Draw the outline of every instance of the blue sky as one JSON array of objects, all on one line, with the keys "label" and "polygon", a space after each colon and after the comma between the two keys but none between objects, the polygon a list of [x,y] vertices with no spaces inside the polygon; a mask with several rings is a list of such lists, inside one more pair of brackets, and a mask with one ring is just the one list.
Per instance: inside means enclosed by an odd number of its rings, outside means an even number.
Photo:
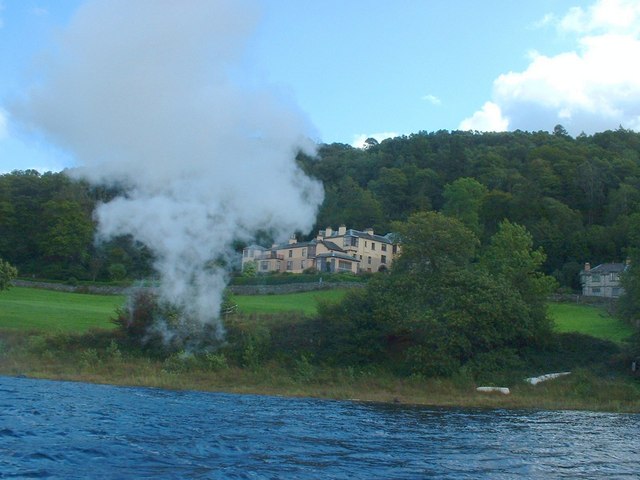
[{"label": "blue sky", "polygon": [[[237,28],[245,38],[241,53],[234,51],[234,82],[269,88],[309,120],[308,135],[318,142],[356,144],[371,135],[377,138],[427,131],[464,129],[484,131],[522,130],[551,130],[560,122],[574,135],[622,127],[638,130],[640,121],[640,0],[541,0],[518,2],[510,0],[465,1],[427,0],[400,0],[393,2],[378,0],[245,0],[247,20]],[[0,173],[18,169],[58,170],[81,163],[73,146],[49,123],[55,112],[48,112],[47,121],[31,121],[16,104],[29,103],[33,85],[47,85],[50,63],[60,67],[70,23],[80,30],[83,19],[77,12],[95,0],[0,0]],[[140,29],[153,28],[133,6],[131,14],[140,16]],[[180,7],[198,9],[199,0],[183,0]],[[118,31],[103,32],[117,43]],[[99,30],[98,26],[85,25],[85,30]],[[116,14],[130,15],[125,7]],[[117,78],[118,71],[105,73]]]}]

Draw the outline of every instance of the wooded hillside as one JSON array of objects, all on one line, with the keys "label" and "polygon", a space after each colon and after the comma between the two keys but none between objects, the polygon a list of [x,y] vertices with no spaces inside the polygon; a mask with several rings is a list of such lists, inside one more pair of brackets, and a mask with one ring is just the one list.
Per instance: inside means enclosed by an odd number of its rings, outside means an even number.
[{"label": "wooded hillside", "polygon": [[[377,143],[371,139],[364,150],[341,144],[321,145],[317,159],[300,155],[299,160],[305,171],[323,182],[327,196],[317,218],[317,229],[344,224],[357,229],[372,227],[378,232],[391,231],[393,221],[405,221],[413,212],[435,210],[459,219],[486,243],[503,219],[525,226],[533,236],[535,248],[542,246],[547,256],[543,269],[557,278],[561,285],[577,288],[577,275],[584,261],[596,263],[625,260],[630,246],[630,233],[640,225],[640,134],[622,129],[571,138],[560,125],[552,133],[542,132],[477,133],[467,132],[422,132]],[[97,202],[109,200],[116,192],[71,180],[61,173],[40,173],[30,170],[0,175],[0,257],[19,267],[20,274],[63,279],[115,279],[150,274],[150,253],[143,247],[126,237],[99,246],[93,244],[94,223],[91,215]]]},{"label": "wooded hillside", "polygon": [[563,127],[557,126],[553,133],[541,132],[478,133],[441,131],[433,133],[422,132],[377,143],[372,139],[364,150],[341,144],[322,145],[317,160],[306,157],[302,159],[306,171],[322,180],[326,190],[326,198],[318,217],[318,227],[343,224],[356,228],[371,226],[378,231],[387,232],[393,220],[405,220],[414,212],[431,209],[458,217],[485,242],[495,232],[500,221],[506,219],[525,226],[533,235],[535,247],[542,246],[548,257],[543,269],[557,278],[561,285],[578,288],[578,272],[586,260],[593,264],[625,260],[629,246],[629,233],[635,223],[640,222],[640,134],[622,129],[573,138],[567,135]]}]

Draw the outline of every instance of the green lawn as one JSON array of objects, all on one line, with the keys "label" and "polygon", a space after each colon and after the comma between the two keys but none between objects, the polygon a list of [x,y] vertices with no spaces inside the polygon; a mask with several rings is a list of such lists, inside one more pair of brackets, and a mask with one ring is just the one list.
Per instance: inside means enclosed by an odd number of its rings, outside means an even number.
[{"label": "green lawn", "polygon": [[326,290],[278,295],[235,295],[234,299],[238,306],[239,312],[244,313],[270,313],[292,311],[300,311],[306,314],[312,315],[316,313],[317,309],[317,304],[319,300],[331,302],[336,302],[340,300],[344,297],[347,290],[337,289]]},{"label": "green lawn", "polygon": [[0,328],[66,332],[70,331],[81,332],[94,328],[115,328],[110,319],[114,317],[115,309],[123,305],[126,297],[59,292],[39,289],[14,287],[6,291],[0,292]]},{"label": "green lawn", "polygon": [[[115,328],[110,319],[115,316],[115,310],[124,304],[126,297],[69,293],[38,289],[14,287],[7,291],[0,292],[0,328],[7,329],[38,330],[42,331],[83,332],[92,328]],[[235,300],[241,313],[271,313],[297,311],[307,314],[315,314],[318,300],[331,301],[339,301],[344,295],[346,290],[325,290],[284,295],[234,296]]]},{"label": "green lawn", "polygon": [[620,320],[609,315],[606,311],[601,308],[585,305],[562,303],[549,303],[549,314],[554,321],[558,332],[577,332],[603,339],[619,342],[623,341],[629,337],[633,332],[632,327]]}]

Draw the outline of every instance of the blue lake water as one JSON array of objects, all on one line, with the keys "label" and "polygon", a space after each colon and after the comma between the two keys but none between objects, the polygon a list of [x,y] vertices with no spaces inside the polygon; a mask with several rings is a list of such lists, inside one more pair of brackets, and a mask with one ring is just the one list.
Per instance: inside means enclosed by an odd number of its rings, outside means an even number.
[{"label": "blue lake water", "polygon": [[640,415],[578,412],[543,412],[492,410],[445,409],[198,392],[178,392],[155,389],[130,388],[7,377],[0,377],[0,478],[81,478],[104,479],[141,478],[274,478],[330,478],[334,479],[373,478],[543,478],[640,478]]}]

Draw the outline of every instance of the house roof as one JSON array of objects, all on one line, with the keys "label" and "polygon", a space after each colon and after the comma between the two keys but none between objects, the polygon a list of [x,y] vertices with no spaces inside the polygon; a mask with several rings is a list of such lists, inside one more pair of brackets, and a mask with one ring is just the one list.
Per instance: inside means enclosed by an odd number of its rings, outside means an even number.
[{"label": "house roof", "polygon": [[597,274],[620,273],[626,270],[627,265],[624,263],[604,263],[606,264],[601,264],[594,267],[587,271],[583,270],[582,272],[584,275]]},{"label": "house roof", "polygon": [[268,248],[258,245],[254,244],[244,248],[246,249],[251,249],[264,251],[273,250],[291,249],[298,248],[306,248],[317,244],[315,239],[308,242],[298,242],[293,244],[285,243],[276,244],[276,245]]},{"label": "house roof", "polygon": [[263,251],[267,250],[266,248],[256,244],[252,244],[244,248],[244,250],[259,250]]},{"label": "house roof", "polygon": [[302,248],[306,248],[312,245],[316,245],[317,242],[314,240],[312,240],[308,242],[299,242],[292,244],[287,243],[279,244],[277,248],[280,249],[285,249]]},{"label": "house roof", "polygon": [[345,250],[343,249],[335,243],[331,241],[326,240],[322,240],[320,243],[324,244],[329,250],[340,252],[345,252]]},{"label": "house roof", "polygon": [[369,233],[352,229],[348,229],[344,235],[339,235],[335,231],[329,238],[347,236],[351,236],[379,242],[382,243],[393,244],[389,237],[392,234],[388,234],[384,236],[373,234],[369,234]]},{"label": "house roof", "polygon": [[360,260],[349,255],[344,253],[339,253],[335,252],[331,252],[318,254],[315,258],[339,258],[337,259],[347,260],[358,263],[360,262]]}]

